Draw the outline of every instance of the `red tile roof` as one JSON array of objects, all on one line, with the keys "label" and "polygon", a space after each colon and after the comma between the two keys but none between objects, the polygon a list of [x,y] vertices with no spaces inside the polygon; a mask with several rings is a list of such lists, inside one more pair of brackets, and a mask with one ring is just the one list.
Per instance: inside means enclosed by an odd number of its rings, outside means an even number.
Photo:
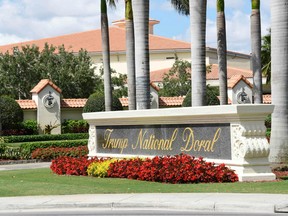
[{"label": "red tile roof", "polygon": [[271,104],[272,103],[271,94],[267,95],[263,95],[263,104]]},{"label": "red tile roof", "polygon": [[[168,107],[181,106],[185,98],[185,96],[180,96],[178,97],[160,97],[159,100],[159,105],[164,107]],[[65,99],[61,100],[61,108],[82,108],[85,106],[87,99]],[[15,101],[19,104],[21,108],[25,110],[32,109],[37,109],[36,103],[32,100],[17,100]],[[266,104],[271,104],[271,95],[263,95],[263,103]],[[128,98],[126,97],[124,98],[119,98],[120,101],[123,107],[128,107]],[[229,98],[229,104],[231,104],[231,100]]]},{"label": "red tile roof", "polygon": [[42,79],[30,92],[33,93],[38,93],[42,90],[48,85],[49,85],[53,88],[58,92],[61,93],[62,91],[59,87],[54,84],[51,80],[47,79]]},{"label": "red tile roof", "polygon": [[159,100],[159,106],[182,106],[182,104],[185,98],[185,96],[181,96],[177,97],[160,97]]},{"label": "red tile roof", "polygon": [[[242,75],[246,78],[252,78],[253,76],[253,74],[251,70],[236,68],[231,67],[227,67],[227,77],[229,80],[232,76],[237,75]],[[151,82],[162,82],[163,80],[163,76],[168,73],[171,68],[165,68],[167,69],[162,69],[150,72],[150,78]],[[206,75],[206,79],[209,80],[217,80],[219,79],[218,66],[217,64],[213,64],[211,68],[211,72],[207,73]]]},{"label": "red tile roof", "polygon": [[26,110],[29,109],[37,109],[37,106],[34,100],[16,100],[16,101],[22,109]]},{"label": "red tile roof", "polygon": [[[159,105],[162,106],[181,106],[183,102],[183,101],[185,98],[185,96],[180,96],[178,97],[159,97]],[[123,107],[128,107],[128,99],[127,97],[123,97],[118,99],[120,100],[120,101]]]},{"label": "red tile roof", "polygon": [[127,97],[123,97],[118,99],[120,100],[120,101],[123,107],[128,107],[128,98]]},{"label": "red tile roof", "polygon": [[[252,70],[249,70],[240,68],[236,68],[227,66],[227,77],[229,80],[232,76],[237,75],[242,75],[246,78],[251,78],[253,77],[253,73]],[[218,64],[213,64],[212,63],[211,72],[207,73],[207,80],[217,80],[219,79]]]},{"label": "red tile roof", "polygon": [[[60,46],[64,44],[65,48],[71,50],[69,51],[78,52],[82,48],[90,52],[102,52],[101,37],[101,29],[96,29],[98,30],[93,30],[71,34],[64,35],[56,37],[48,38],[41,39],[18,43],[11,44],[0,46],[0,52],[4,53],[7,51],[12,51],[13,47],[20,47],[26,45],[34,45],[38,46],[41,51],[44,47],[45,43],[52,44],[55,46]],[[190,43],[185,42],[171,39],[150,34],[149,37],[149,48],[151,51],[156,50],[165,50],[186,49],[191,49]],[[110,52],[125,52],[126,48],[126,30],[118,27],[113,26],[109,28],[110,46]]]},{"label": "red tile roof", "polygon": [[159,87],[152,82],[150,82],[150,86],[156,90],[157,91],[161,90],[160,89]]},{"label": "red tile roof", "polygon": [[253,88],[253,85],[242,75],[235,75],[231,77],[228,82],[228,88],[233,88],[235,86],[242,80],[249,86],[251,87],[249,88]]},{"label": "red tile roof", "polygon": [[84,98],[80,99],[82,98],[78,99],[62,99],[61,102],[61,108],[83,108],[85,105],[87,101],[88,100]]}]

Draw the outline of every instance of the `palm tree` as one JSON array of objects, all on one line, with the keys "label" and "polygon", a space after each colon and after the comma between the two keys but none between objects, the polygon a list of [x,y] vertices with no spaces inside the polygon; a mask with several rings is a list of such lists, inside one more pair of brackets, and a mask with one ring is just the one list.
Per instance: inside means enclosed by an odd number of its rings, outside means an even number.
[{"label": "palm tree", "polygon": [[136,108],[136,96],[135,75],[135,50],[134,29],[133,15],[132,4],[132,0],[125,0],[125,13],[126,33],[126,53],[127,65],[128,85],[128,102],[129,110],[135,110]]},{"label": "palm tree", "polygon": [[189,16],[189,0],[170,0],[172,5],[176,10],[179,13],[187,16],[188,14]]},{"label": "palm tree", "polygon": [[135,34],[135,52],[136,74],[136,95],[137,109],[150,109],[150,79],[149,44],[149,0],[132,0],[134,18]]},{"label": "palm tree", "polygon": [[287,161],[288,155],[288,135],[287,131],[288,127],[288,60],[288,27],[288,7],[287,0],[278,0],[276,1],[271,1],[271,67],[272,75],[271,79],[272,87],[272,102],[275,106],[274,111],[272,115],[272,127],[271,134],[270,153],[269,158],[271,162],[279,162],[283,161],[285,156]]},{"label": "palm tree", "polygon": [[190,21],[191,35],[192,69],[192,106],[201,106],[205,105],[206,97],[206,61],[205,57],[206,47],[206,42],[205,38],[206,34],[206,16],[207,0],[189,0],[190,10]]},{"label": "palm tree", "polygon": [[[110,62],[110,55],[109,34],[109,28],[108,24],[107,7],[106,0],[101,0],[100,4],[101,10],[101,25],[102,45],[102,55],[103,59],[104,79],[104,84],[105,104],[105,111],[111,111],[112,109],[112,87],[111,83]],[[107,0],[110,6],[115,7],[115,1],[113,0]]]},{"label": "palm tree", "polygon": [[262,90],[262,81],[261,60],[261,28],[260,7],[260,0],[251,0],[252,6],[252,10],[250,20],[251,18],[251,39],[252,59],[253,79],[254,83],[253,87],[254,93],[254,103],[259,104],[263,103]]},{"label": "palm tree", "polygon": [[266,84],[270,84],[271,76],[271,30],[269,30],[269,34],[266,35],[262,37],[261,55],[262,73],[266,78]]},{"label": "palm tree", "polygon": [[218,63],[219,67],[218,68],[219,76],[219,80],[220,100],[220,105],[224,105],[228,104],[227,82],[227,59],[226,55],[227,51],[226,38],[226,31],[225,14],[224,10],[225,6],[224,0],[217,0],[217,45]]}]

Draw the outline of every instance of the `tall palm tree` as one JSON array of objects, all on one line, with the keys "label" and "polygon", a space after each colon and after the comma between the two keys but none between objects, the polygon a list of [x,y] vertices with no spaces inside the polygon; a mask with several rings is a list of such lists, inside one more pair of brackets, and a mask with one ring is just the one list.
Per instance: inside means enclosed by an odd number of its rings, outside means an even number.
[{"label": "tall palm tree", "polygon": [[288,135],[287,131],[288,127],[288,59],[288,14],[288,7],[287,0],[276,0],[270,2],[271,6],[271,67],[272,75],[271,79],[272,87],[272,102],[275,106],[274,111],[272,115],[272,125],[271,136],[270,153],[269,158],[271,162],[281,162],[284,158],[286,153],[286,161],[288,157]]},{"label": "tall palm tree", "polygon": [[201,106],[205,105],[206,97],[206,61],[205,57],[206,47],[206,16],[207,0],[189,0],[190,10],[190,21],[191,35],[192,69],[192,106]]},{"label": "tall palm tree", "polygon": [[[111,111],[112,109],[112,87],[111,83],[110,62],[110,53],[109,32],[108,20],[107,11],[107,7],[106,0],[102,0],[100,1],[101,15],[101,26],[102,46],[103,67],[104,71],[104,84],[105,104],[105,111]],[[113,0],[107,0],[110,6],[115,7],[115,1]]]},{"label": "tall palm tree", "polygon": [[136,108],[136,96],[135,75],[135,50],[134,29],[133,13],[132,6],[132,0],[125,0],[125,13],[126,33],[126,57],[127,61],[128,91],[128,102],[129,110],[135,110]]},{"label": "tall palm tree", "polygon": [[259,104],[263,103],[262,90],[262,81],[261,60],[261,28],[260,7],[260,0],[251,0],[252,6],[252,10],[250,20],[251,18],[251,37],[252,61],[253,77],[254,103]]},{"label": "tall palm tree", "polygon": [[132,0],[134,20],[135,32],[135,52],[136,74],[136,95],[137,109],[150,109],[150,73],[149,50],[149,0]]},{"label": "tall palm tree", "polygon": [[217,46],[218,62],[219,68],[218,66],[219,80],[220,100],[220,105],[224,105],[228,104],[227,81],[227,59],[226,55],[227,51],[226,38],[226,27],[225,14],[224,10],[225,6],[224,0],[217,0]]}]

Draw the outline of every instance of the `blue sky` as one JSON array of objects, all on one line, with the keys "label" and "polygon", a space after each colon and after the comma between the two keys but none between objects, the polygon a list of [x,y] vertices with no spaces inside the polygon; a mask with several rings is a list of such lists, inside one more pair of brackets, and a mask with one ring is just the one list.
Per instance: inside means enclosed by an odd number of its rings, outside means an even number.
[{"label": "blue sky", "polygon": [[[99,10],[100,0],[37,0],[0,0],[0,45],[30,40],[50,37],[89,30],[100,28],[100,15]],[[225,6],[228,50],[240,52],[250,53],[250,24],[251,0],[225,0]],[[154,29],[154,34],[179,40],[190,41],[190,37],[189,18],[178,14],[171,6],[169,0],[150,0],[150,17],[160,21],[160,24],[156,25]],[[216,0],[208,0],[206,45],[212,47],[216,47]],[[270,0],[261,0],[262,35],[267,34],[267,30],[270,26]],[[109,9],[109,22],[124,18],[124,0],[119,0],[116,11]]]}]

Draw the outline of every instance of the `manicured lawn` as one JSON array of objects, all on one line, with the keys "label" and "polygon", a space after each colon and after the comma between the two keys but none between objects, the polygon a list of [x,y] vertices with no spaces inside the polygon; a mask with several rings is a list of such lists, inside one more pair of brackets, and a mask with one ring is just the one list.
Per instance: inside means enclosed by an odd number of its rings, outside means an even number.
[{"label": "manicured lawn", "polygon": [[263,182],[235,183],[194,184],[168,184],[122,179],[100,178],[81,176],[58,176],[52,173],[48,167],[43,169],[3,171],[0,172],[0,197],[11,196],[46,195],[82,194],[105,193],[185,193],[196,193],[200,192],[207,193],[256,193],[277,193],[288,194],[288,181]]}]

